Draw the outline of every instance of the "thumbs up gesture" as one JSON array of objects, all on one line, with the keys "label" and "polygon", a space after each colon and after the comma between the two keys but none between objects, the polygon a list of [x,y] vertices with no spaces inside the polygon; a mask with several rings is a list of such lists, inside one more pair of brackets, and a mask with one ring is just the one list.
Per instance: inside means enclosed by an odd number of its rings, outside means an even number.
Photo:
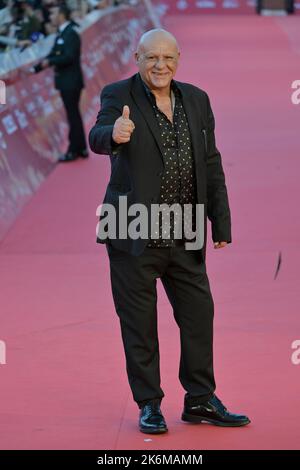
[{"label": "thumbs up gesture", "polygon": [[132,120],[131,121],[129,117],[130,113],[130,109],[129,108],[126,104],[123,108],[122,114],[115,122],[112,135],[113,140],[118,144],[125,143],[129,142],[132,133],[135,128],[135,126]]}]

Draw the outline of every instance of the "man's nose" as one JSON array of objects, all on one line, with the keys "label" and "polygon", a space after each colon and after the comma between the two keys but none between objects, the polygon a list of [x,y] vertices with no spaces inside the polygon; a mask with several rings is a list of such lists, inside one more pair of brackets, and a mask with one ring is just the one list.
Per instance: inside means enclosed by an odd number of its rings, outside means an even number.
[{"label": "man's nose", "polygon": [[163,58],[159,58],[156,62],[155,66],[158,68],[164,68],[165,64],[165,60]]}]

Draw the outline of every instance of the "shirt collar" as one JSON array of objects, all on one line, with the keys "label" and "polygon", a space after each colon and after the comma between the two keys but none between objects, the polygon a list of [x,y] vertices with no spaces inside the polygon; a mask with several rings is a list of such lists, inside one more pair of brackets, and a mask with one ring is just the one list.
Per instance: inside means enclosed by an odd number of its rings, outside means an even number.
[{"label": "shirt collar", "polygon": [[60,34],[61,33],[65,30],[65,28],[71,23],[70,21],[66,21],[61,25],[60,25],[58,29]]},{"label": "shirt collar", "polygon": [[[180,96],[181,94],[181,92],[178,87],[175,81],[172,78],[170,85],[172,91],[174,92],[175,96]],[[140,73],[137,74],[139,75],[141,82],[142,82],[147,95],[148,96],[151,98],[154,98],[154,96],[147,84],[145,83],[140,74]]]}]

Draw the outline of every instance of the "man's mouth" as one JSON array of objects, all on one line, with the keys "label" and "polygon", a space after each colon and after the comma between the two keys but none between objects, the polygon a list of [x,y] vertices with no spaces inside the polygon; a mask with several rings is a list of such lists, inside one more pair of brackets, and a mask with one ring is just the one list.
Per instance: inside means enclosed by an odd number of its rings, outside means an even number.
[{"label": "man's mouth", "polygon": [[166,77],[170,74],[166,73],[161,73],[153,72],[151,73],[158,77]]}]

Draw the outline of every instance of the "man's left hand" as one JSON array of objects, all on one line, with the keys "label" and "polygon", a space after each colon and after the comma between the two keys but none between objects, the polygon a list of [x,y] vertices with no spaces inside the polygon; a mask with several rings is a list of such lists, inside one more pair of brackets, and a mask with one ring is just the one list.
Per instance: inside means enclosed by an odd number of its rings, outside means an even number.
[{"label": "man's left hand", "polygon": [[227,242],[226,241],[223,241],[219,242],[214,242],[214,249],[217,249],[225,247],[227,244]]}]

